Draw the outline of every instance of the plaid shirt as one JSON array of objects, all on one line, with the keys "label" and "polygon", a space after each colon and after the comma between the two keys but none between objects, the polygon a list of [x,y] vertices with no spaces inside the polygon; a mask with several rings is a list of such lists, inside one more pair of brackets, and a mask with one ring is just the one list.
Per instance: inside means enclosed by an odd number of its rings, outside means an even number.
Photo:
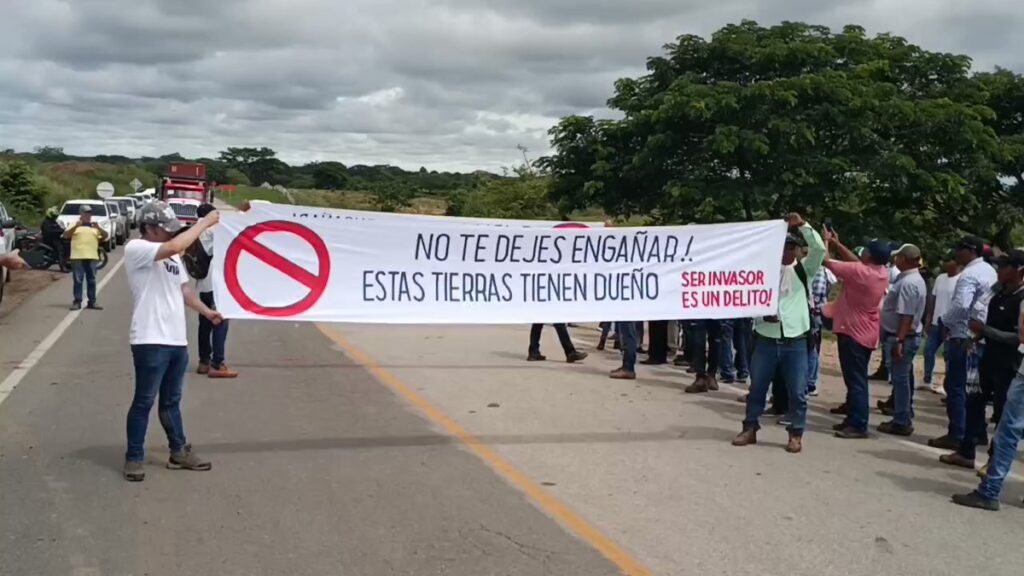
[{"label": "plaid shirt", "polygon": [[811,283],[812,309],[812,313],[816,316],[820,316],[824,307],[828,302],[828,297],[835,280],[830,271],[826,268],[822,267],[815,275]]}]

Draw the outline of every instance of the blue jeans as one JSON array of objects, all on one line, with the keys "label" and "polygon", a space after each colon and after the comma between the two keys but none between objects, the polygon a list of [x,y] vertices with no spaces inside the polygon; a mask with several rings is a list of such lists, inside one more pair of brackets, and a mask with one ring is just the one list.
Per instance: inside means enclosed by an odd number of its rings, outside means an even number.
[{"label": "blue jeans", "polygon": [[612,328],[613,322],[600,322],[601,334],[601,339],[607,339]]},{"label": "blue jeans", "polygon": [[947,399],[946,409],[948,420],[948,435],[955,440],[960,440],[965,436],[966,405],[967,361],[969,340],[960,338],[956,339],[951,338],[945,342],[945,354],[947,365],[947,372],[944,383]]},{"label": "blue jeans", "polygon": [[765,410],[767,395],[777,371],[780,371],[788,393],[789,401],[787,416],[791,423],[788,429],[794,435],[802,435],[806,424],[807,402],[806,396],[807,382],[808,348],[806,338],[793,339],[781,341],[757,336],[751,362],[751,386],[747,401],[744,429],[760,429],[759,418]]},{"label": "blue jeans", "polygon": [[[225,362],[225,349],[229,323],[226,319],[216,326],[201,314],[199,318],[198,340],[199,358],[200,362],[209,363],[216,367],[220,367]],[[204,292],[199,294],[201,301],[211,309],[216,310],[213,292]]]},{"label": "blue jeans", "polygon": [[900,425],[911,426],[914,418],[913,399],[915,390],[913,361],[920,346],[920,336],[909,336],[905,339],[903,349],[903,357],[898,361],[892,353],[897,343],[897,336],[889,335],[884,343],[892,358],[891,380],[893,384],[893,395],[894,403],[893,422]]},{"label": "blue jeans", "polygon": [[180,408],[185,374],[188,366],[188,352],[185,346],[133,345],[132,350],[135,373],[135,393],[127,418],[127,448],[126,459],[130,461],[143,461],[145,440],[151,409],[159,394],[158,416],[167,436],[170,450],[174,452],[182,450],[186,443]]},{"label": "blue jeans", "polygon": [[619,337],[622,350],[623,360],[622,368],[629,372],[635,372],[635,368],[637,353],[637,322],[628,321],[630,322],[616,322],[616,330]]},{"label": "blue jeans", "polygon": [[822,320],[820,316],[812,315],[812,326],[810,338],[812,339],[812,345],[808,355],[808,392],[816,391],[818,383],[820,370],[820,356],[822,337]]},{"label": "blue jeans", "polygon": [[860,344],[850,336],[843,334],[838,334],[838,348],[840,363],[844,381],[847,388],[847,422],[849,426],[860,432],[867,432],[869,413],[869,396],[868,371],[872,350]]},{"label": "blue jeans", "polygon": [[75,260],[71,262],[73,274],[73,294],[74,302],[79,304],[82,302],[83,288],[83,281],[86,285],[87,289],[88,304],[96,304],[96,269],[97,261],[93,260]]},{"label": "blue jeans", "polygon": [[1024,377],[1017,375],[1010,386],[1007,396],[1007,401],[995,433],[994,452],[989,464],[986,477],[982,481],[978,489],[979,493],[986,498],[995,499],[999,498],[1005,479],[1008,474],[1017,454],[1018,446],[1024,432]]},{"label": "blue jeans", "polygon": [[727,380],[732,380],[736,378],[743,380],[749,376],[749,357],[748,344],[753,325],[749,319],[721,320],[721,338],[719,352],[719,367],[722,377]]},{"label": "blue jeans", "polygon": [[933,383],[933,375],[938,351],[943,345],[943,326],[940,319],[931,329],[927,334],[927,339],[924,354],[924,383],[930,385]]}]

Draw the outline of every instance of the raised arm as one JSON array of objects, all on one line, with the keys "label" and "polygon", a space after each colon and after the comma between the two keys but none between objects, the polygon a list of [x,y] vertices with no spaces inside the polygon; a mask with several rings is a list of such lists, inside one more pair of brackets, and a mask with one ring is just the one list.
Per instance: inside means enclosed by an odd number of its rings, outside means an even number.
[{"label": "raised arm", "polygon": [[156,254],[155,260],[158,261],[166,259],[183,252],[197,240],[204,231],[216,225],[219,221],[219,212],[215,210],[204,217],[191,227],[172,239],[161,244]]}]

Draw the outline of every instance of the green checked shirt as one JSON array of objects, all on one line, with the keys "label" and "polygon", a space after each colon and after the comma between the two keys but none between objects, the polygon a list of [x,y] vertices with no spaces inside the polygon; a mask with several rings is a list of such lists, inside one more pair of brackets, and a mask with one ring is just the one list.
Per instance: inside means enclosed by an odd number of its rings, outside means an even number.
[{"label": "green checked shirt", "polygon": [[[764,337],[773,339],[794,338],[806,335],[811,328],[809,297],[807,288],[796,274],[795,265],[783,268],[782,285],[789,284],[791,288],[786,295],[779,295],[778,322],[769,322],[762,319],[755,319],[755,332]],[[799,229],[808,247],[808,255],[801,261],[808,283],[815,277],[825,258],[825,245],[819,234],[809,225],[806,224]]]}]

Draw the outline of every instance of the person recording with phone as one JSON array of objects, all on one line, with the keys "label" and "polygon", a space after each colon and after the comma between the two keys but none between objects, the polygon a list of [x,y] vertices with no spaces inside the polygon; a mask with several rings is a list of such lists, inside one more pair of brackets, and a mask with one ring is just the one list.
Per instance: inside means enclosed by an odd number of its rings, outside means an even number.
[{"label": "person recording with phone", "polygon": [[108,234],[92,221],[92,207],[88,204],[83,204],[80,210],[80,220],[65,231],[63,237],[70,240],[71,248],[69,259],[72,269],[74,282],[73,287],[73,299],[72,310],[80,310],[82,306],[83,284],[86,284],[86,289],[88,300],[87,308],[93,310],[103,310],[97,305],[96,296],[96,269],[100,256],[100,245],[107,240]]}]

